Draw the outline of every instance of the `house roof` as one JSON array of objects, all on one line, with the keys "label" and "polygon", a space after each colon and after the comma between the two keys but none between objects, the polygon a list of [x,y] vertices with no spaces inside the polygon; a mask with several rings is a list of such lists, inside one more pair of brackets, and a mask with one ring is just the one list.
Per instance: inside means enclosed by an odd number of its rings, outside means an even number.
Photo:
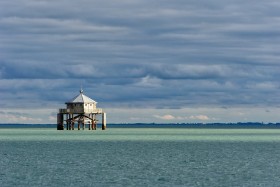
[{"label": "house roof", "polygon": [[81,88],[80,93],[80,94],[75,97],[70,101],[66,102],[66,104],[71,103],[97,103],[97,102],[87,96],[83,94],[83,90]]}]

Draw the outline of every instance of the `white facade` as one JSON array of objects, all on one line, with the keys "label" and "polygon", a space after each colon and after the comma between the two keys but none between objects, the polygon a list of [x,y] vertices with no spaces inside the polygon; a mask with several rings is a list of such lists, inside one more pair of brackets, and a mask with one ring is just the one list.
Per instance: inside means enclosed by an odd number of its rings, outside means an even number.
[{"label": "white facade", "polygon": [[60,109],[60,113],[94,113],[98,114],[102,113],[102,109],[96,107],[97,104],[98,103],[87,96],[83,94],[83,90],[81,90],[79,95],[78,95],[75,97],[70,101],[65,103],[67,106],[67,108],[65,109]]}]

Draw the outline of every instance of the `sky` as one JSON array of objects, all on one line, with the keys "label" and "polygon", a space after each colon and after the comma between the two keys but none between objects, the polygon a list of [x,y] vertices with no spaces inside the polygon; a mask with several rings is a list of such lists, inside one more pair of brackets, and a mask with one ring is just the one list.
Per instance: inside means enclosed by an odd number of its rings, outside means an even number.
[{"label": "sky", "polygon": [[135,123],[139,122],[170,123],[202,123],[225,122],[280,122],[280,104],[280,52],[280,2],[276,0],[171,0],[54,0],[17,0],[9,1],[1,0],[0,5],[0,113],[1,123],[56,123],[56,114],[59,108],[65,108],[65,103],[78,94],[82,85],[85,94],[98,102],[98,106],[107,112],[108,123]]}]

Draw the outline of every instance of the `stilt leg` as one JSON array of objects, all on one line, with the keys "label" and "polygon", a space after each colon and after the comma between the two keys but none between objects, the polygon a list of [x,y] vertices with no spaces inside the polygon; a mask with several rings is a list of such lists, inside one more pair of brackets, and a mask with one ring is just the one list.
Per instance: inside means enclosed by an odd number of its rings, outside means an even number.
[{"label": "stilt leg", "polygon": [[64,130],[64,123],[63,114],[59,113],[57,115],[57,130]]},{"label": "stilt leg", "polygon": [[97,128],[97,125],[96,114],[94,114],[94,130],[98,129]]},{"label": "stilt leg", "polygon": [[102,130],[106,130],[106,113],[102,113]]}]

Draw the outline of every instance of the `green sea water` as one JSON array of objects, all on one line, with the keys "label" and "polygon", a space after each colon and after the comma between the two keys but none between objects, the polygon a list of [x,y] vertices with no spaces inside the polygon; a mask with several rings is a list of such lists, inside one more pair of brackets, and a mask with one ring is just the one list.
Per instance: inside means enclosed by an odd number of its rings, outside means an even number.
[{"label": "green sea water", "polygon": [[49,128],[21,128],[1,129],[0,130],[0,186],[6,187],[13,186],[253,186],[280,186],[280,129],[204,129],[172,128],[113,128],[103,131],[76,130],[72,131],[59,131]]}]

